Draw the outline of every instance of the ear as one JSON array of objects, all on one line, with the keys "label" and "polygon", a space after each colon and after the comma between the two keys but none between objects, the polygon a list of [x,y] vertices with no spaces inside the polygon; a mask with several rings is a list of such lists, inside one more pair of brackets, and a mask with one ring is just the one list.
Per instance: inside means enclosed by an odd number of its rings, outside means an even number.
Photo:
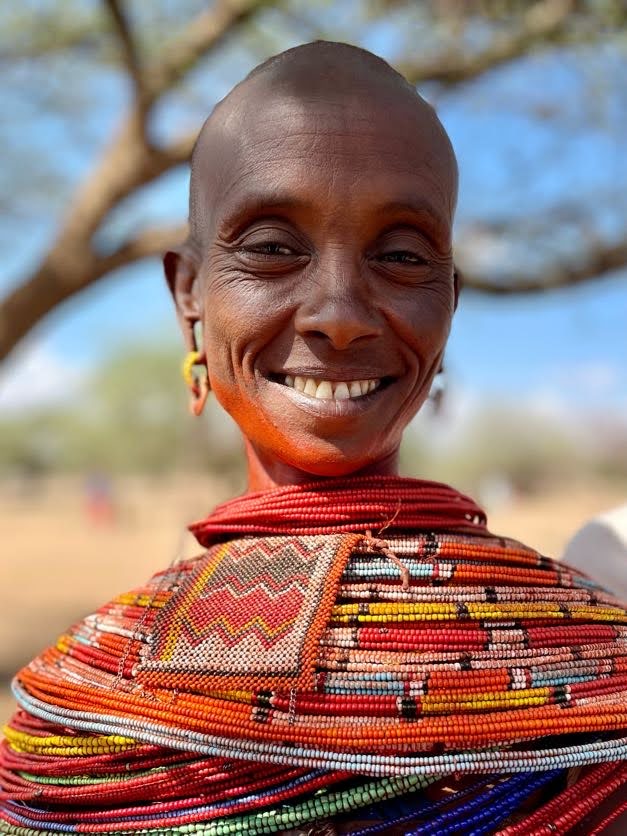
[{"label": "ear", "polygon": [[196,341],[194,333],[194,324],[202,318],[202,311],[196,290],[196,280],[198,275],[199,261],[194,248],[187,242],[180,247],[166,252],[163,258],[163,263],[166,280],[174,301],[178,319],[188,352],[197,350]]}]

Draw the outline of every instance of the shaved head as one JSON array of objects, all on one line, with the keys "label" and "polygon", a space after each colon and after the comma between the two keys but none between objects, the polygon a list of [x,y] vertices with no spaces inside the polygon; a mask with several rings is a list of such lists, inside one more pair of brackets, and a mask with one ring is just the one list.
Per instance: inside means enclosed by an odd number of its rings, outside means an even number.
[{"label": "shaved head", "polygon": [[280,144],[283,131],[282,115],[288,123],[287,110],[292,118],[296,107],[304,114],[325,108],[335,115],[336,122],[342,120],[342,130],[350,130],[351,119],[367,119],[371,112],[383,109],[391,121],[411,122],[417,139],[424,143],[426,137],[433,152],[433,164],[448,169],[445,179],[450,192],[451,208],[454,212],[457,195],[457,165],[450,141],[434,110],[405,78],[382,59],[361,48],[341,43],[318,41],[290,49],[270,58],[257,67],[218,104],[201,129],[192,154],[189,219],[191,244],[202,246],[211,225],[215,202],[223,192],[224,181],[238,164],[237,153],[239,147],[246,144],[248,134],[263,121],[276,120],[276,147]]}]

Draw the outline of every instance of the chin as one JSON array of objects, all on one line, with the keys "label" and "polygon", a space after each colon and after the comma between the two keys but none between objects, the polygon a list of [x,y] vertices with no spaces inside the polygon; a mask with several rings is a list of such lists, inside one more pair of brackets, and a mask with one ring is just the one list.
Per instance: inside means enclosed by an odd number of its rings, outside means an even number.
[{"label": "chin", "polygon": [[357,473],[392,455],[393,450],[387,449],[382,449],[370,454],[364,454],[364,449],[362,445],[359,451],[351,450],[345,450],[329,442],[325,443],[318,439],[316,444],[307,449],[291,450],[282,456],[284,462],[289,466],[310,474],[314,477],[341,477]]}]

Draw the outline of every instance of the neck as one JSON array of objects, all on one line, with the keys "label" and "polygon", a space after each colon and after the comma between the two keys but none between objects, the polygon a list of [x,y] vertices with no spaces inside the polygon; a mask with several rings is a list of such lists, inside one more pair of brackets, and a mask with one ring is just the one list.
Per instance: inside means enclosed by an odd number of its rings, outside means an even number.
[{"label": "neck", "polygon": [[398,449],[378,460],[348,472],[340,469],[331,473],[313,473],[297,468],[274,457],[267,456],[245,439],[248,473],[247,493],[252,493],[290,485],[298,485],[321,480],[347,476],[394,476],[399,474],[399,453]]}]

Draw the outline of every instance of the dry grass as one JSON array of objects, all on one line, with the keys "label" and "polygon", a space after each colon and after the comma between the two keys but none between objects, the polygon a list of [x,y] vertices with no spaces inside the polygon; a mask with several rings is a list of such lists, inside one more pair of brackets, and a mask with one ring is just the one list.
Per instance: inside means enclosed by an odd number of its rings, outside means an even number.
[{"label": "dry grass", "polygon": [[[114,526],[97,526],[87,520],[80,481],[55,480],[30,490],[0,484],[0,527],[3,559],[0,568],[0,588],[4,592],[0,618],[0,675],[6,684],[10,675],[71,623],[120,591],[134,587],[173,559],[180,547],[188,554],[196,548],[190,535],[183,536],[185,523],[203,515],[228,492],[226,486],[217,482],[168,478],[167,484],[128,479],[116,486],[118,517]],[[623,491],[605,486],[573,486],[558,493],[521,500],[490,515],[490,527],[494,532],[516,537],[545,552],[558,556],[572,533],[591,515],[625,501]],[[7,717],[12,702],[5,687],[0,693],[0,715]]]}]

